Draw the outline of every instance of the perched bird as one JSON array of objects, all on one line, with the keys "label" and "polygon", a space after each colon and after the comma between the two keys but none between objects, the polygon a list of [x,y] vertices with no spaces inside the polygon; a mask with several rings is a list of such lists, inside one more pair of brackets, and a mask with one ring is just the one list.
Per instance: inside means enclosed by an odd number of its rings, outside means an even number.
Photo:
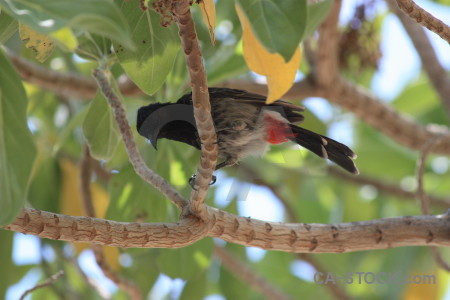
[{"label": "perched bird", "polygon": [[[356,158],[355,153],[347,146],[332,139],[293,124],[301,123],[304,119],[302,112],[304,108],[282,100],[278,100],[271,104],[265,104],[266,97],[241,90],[222,88],[209,88],[212,117],[217,135],[218,156],[224,160],[216,166],[216,170],[235,164],[248,155],[263,155],[268,149],[271,144],[277,144],[292,141],[307,149],[320,157],[330,160],[349,172],[355,174],[360,173],[351,158]],[[156,150],[158,140],[164,138],[185,143],[199,149],[201,148],[193,114],[192,93],[183,96],[175,103],[155,103],[139,108],[137,118],[137,131],[143,136],[147,138]]]}]

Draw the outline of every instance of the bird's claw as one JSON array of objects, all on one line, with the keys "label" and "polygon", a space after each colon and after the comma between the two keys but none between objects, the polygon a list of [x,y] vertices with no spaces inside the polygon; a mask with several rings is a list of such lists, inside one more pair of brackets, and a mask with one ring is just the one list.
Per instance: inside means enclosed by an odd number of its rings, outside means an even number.
[{"label": "bird's claw", "polygon": [[[197,189],[195,188],[195,184],[196,174],[194,174],[189,178],[188,182],[192,189],[196,191]],[[217,179],[215,175],[212,175],[211,180],[209,184],[210,185],[211,185],[215,184]]]}]

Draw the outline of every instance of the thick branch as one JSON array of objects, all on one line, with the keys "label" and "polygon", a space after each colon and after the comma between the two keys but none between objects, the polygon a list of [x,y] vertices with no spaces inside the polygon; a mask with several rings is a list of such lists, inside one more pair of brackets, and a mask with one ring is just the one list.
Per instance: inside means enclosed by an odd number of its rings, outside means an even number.
[{"label": "thick branch", "polygon": [[197,170],[197,175],[195,181],[195,187],[191,197],[190,212],[204,220],[207,216],[204,203],[211,179],[216,166],[218,149],[217,144],[217,138],[211,114],[211,106],[209,100],[209,95],[206,74],[203,64],[202,55],[198,41],[193,20],[190,11],[190,1],[184,0],[175,2],[173,10],[176,22],[179,28],[179,33],[182,43],[185,55],[187,68],[190,76],[192,89],[192,96],[196,125],[201,144],[201,160]]},{"label": "thick branch", "polygon": [[246,264],[235,257],[230,253],[226,250],[221,247],[215,246],[215,254],[221,261],[224,267],[228,269],[235,275],[252,287],[262,295],[265,299],[278,300],[288,300],[292,299],[270,283],[260,276],[254,271],[249,268]]},{"label": "thick branch", "polygon": [[130,162],[131,162],[137,174],[144,180],[157,189],[181,210],[187,205],[187,201],[165,180],[160,175],[156,173],[147,166],[143,160],[138,150],[130,127],[126,118],[126,113],[118,96],[114,92],[108,81],[106,74],[105,75],[106,70],[96,69],[93,74],[103,94],[109,103],[114,113],[114,116],[120,130]]},{"label": "thick branch", "polygon": [[[332,87],[327,91],[328,95],[327,99],[354,113],[359,118],[406,147],[417,150],[421,150],[422,146],[429,140],[438,135],[446,135],[450,133],[447,127],[432,124],[425,126],[417,123],[409,117],[400,114],[392,108],[381,101],[365,90],[339,76]],[[450,155],[450,139],[443,139],[432,147],[432,152],[446,155]]]},{"label": "thick branch", "polygon": [[248,246],[257,247],[268,250],[275,250],[298,253],[339,253],[365,250],[384,249],[405,246],[450,246],[450,218],[448,214],[436,216],[403,217],[382,219],[370,221],[333,224],[297,223],[284,223],[268,222],[247,218],[242,218],[213,208],[208,208],[215,213],[216,223],[209,235],[226,241]]},{"label": "thick branch", "polygon": [[396,14],[412,41],[422,62],[422,65],[430,80],[430,81],[440,96],[443,105],[447,112],[447,116],[450,116],[450,78],[445,70],[440,63],[432,46],[429,39],[423,29],[400,10],[395,0],[387,0],[388,3],[392,11]]},{"label": "thick branch", "polygon": [[[17,55],[6,49],[8,56],[14,65],[17,71],[23,80],[59,94],[74,99],[89,100],[95,97],[98,87],[96,83],[92,78],[71,72],[65,72],[55,71],[41,66]],[[118,86],[121,94],[129,96],[145,95],[128,77],[124,76],[119,78]]]},{"label": "thick branch", "polygon": [[335,78],[338,74],[338,62],[337,58],[339,37],[338,24],[339,15],[342,1],[340,0],[335,0],[329,14],[325,20],[321,25],[319,29],[319,34],[318,47],[315,62],[315,72],[314,74],[318,84],[322,87],[327,87],[333,84]]},{"label": "thick branch", "polygon": [[187,246],[206,236],[217,237],[229,242],[271,250],[300,253],[336,253],[389,248],[405,246],[450,246],[450,214],[432,216],[400,217],[361,222],[341,223],[332,225],[326,224],[287,223],[267,222],[254,219],[240,217],[217,209],[206,206],[211,222],[211,227],[196,218],[186,218],[176,223],[127,223],[84,217],[76,217],[46,212],[28,208],[24,208],[14,222],[4,228],[10,230],[34,235],[44,238],[74,242],[89,242],[94,244],[114,246],[124,248],[175,248]]},{"label": "thick branch", "polygon": [[74,242],[86,242],[99,245],[104,245],[125,248],[177,248],[187,246],[192,244],[204,237],[207,232],[206,227],[204,223],[195,218],[186,218],[176,223],[130,223],[113,221],[87,217],[77,217],[57,214],[28,208],[24,208],[14,222],[3,228],[15,231],[38,236],[44,238]]},{"label": "thick branch", "polygon": [[439,35],[443,39],[450,43],[450,27],[444,23],[440,20],[436,18],[422,8],[416,4],[411,0],[397,0],[398,5],[402,11],[408,15],[412,19],[419,24],[425,27],[431,31]]}]

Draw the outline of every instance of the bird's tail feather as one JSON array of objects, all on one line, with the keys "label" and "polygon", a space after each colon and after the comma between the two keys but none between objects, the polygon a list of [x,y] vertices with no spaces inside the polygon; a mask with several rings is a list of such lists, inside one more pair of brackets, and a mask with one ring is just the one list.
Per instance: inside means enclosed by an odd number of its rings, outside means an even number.
[{"label": "bird's tail feather", "polygon": [[356,154],[347,146],[332,139],[321,135],[300,127],[291,124],[290,126],[295,137],[290,139],[295,142],[314,153],[320,157],[331,160],[332,161],[346,170],[354,174],[359,174],[359,171],[351,158],[356,158]]}]

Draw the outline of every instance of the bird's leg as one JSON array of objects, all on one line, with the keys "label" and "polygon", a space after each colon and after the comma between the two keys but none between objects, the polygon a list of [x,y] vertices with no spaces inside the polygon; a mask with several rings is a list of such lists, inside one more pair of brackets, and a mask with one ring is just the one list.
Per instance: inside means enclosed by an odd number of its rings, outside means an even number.
[{"label": "bird's leg", "polygon": [[226,160],[221,163],[217,165],[215,169],[216,171],[224,167],[235,165],[237,163],[237,159],[235,158],[228,157]]},{"label": "bird's leg", "polygon": [[[218,170],[224,167],[231,166],[237,163],[237,159],[228,157],[225,161],[224,161],[216,166],[215,170],[217,171]],[[189,185],[190,185],[192,189],[196,190],[195,185],[196,174],[193,174],[189,179]],[[211,185],[215,184],[217,179],[215,175],[212,175],[211,181],[210,184]]]}]

